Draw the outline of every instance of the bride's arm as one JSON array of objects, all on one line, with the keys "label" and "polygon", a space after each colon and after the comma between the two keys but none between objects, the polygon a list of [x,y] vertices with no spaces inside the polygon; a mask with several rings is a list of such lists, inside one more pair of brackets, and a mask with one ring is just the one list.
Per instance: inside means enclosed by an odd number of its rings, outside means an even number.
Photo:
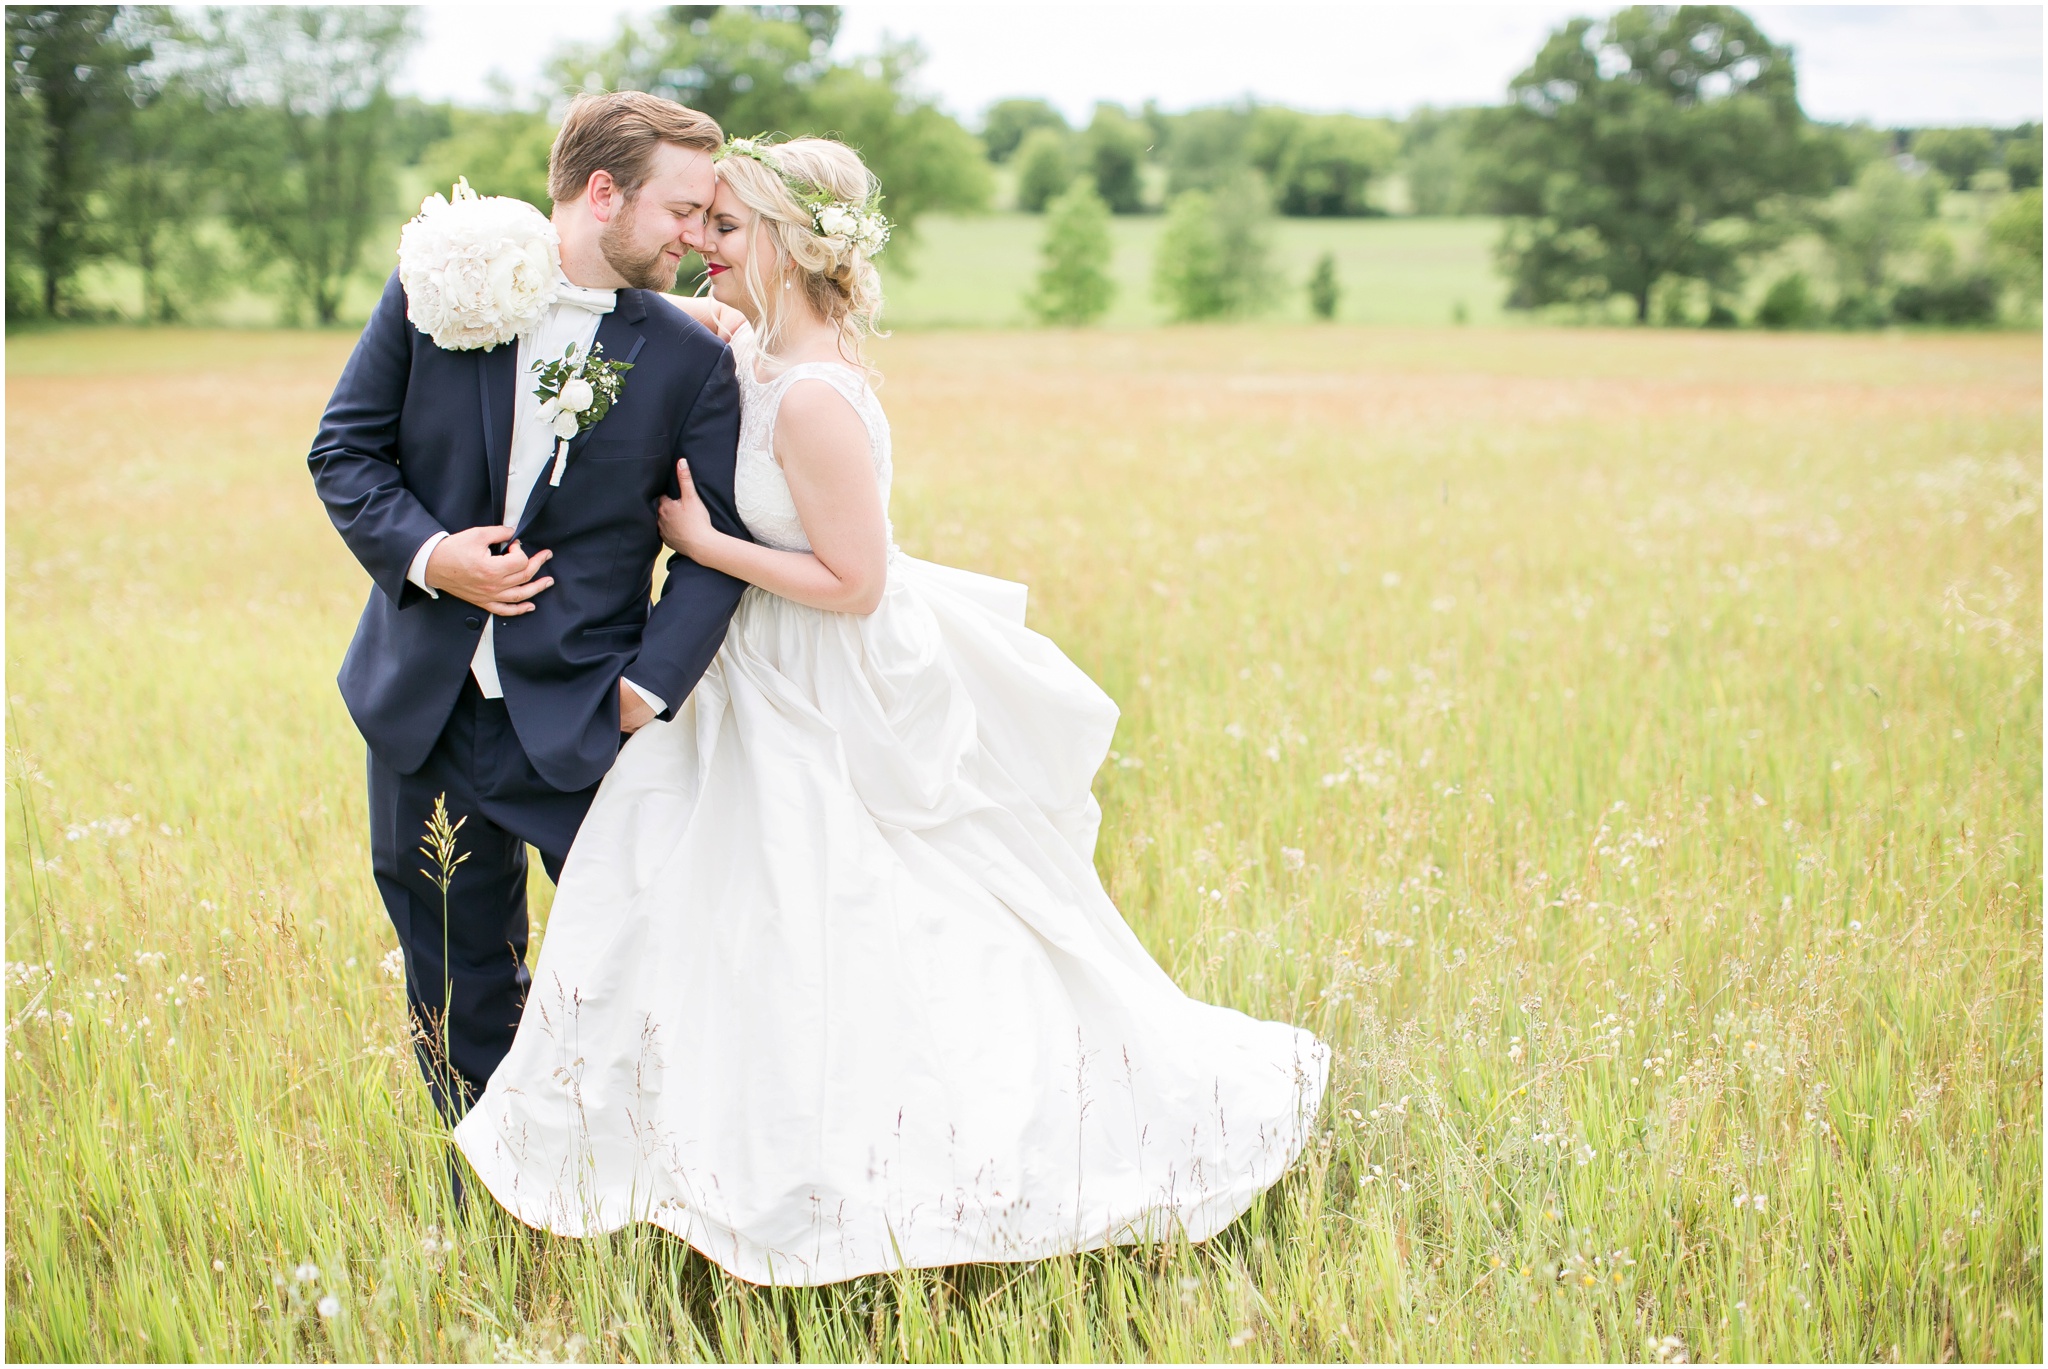
[{"label": "bride's arm", "polygon": [[738,311],[709,298],[689,297],[666,294],[661,296],[723,341],[729,342],[740,325],[744,323],[744,317]]},{"label": "bride's arm", "polygon": [[812,608],[864,615],[878,607],[886,579],[888,532],[872,463],[867,427],[846,399],[822,381],[799,380],[785,393],[776,419],[775,450],[813,552],[777,550],[719,532],[696,494],[686,463],[677,463],[682,498],[662,500],[659,523],[665,544],[695,561]]}]

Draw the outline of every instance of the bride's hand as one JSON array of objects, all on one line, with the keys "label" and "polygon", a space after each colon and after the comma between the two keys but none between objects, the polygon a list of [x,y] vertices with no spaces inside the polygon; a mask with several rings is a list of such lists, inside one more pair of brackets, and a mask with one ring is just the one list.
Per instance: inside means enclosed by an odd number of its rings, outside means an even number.
[{"label": "bride's hand", "polygon": [[667,295],[666,298],[680,310],[710,331],[722,341],[729,342],[746,319],[739,311],[709,298]]},{"label": "bride's hand", "polygon": [[700,561],[704,552],[716,536],[708,511],[697,493],[686,461],[678,460],[676,469],[681,498],[664,497],[658,505],[658,521],[662,540],[670,549]]}]

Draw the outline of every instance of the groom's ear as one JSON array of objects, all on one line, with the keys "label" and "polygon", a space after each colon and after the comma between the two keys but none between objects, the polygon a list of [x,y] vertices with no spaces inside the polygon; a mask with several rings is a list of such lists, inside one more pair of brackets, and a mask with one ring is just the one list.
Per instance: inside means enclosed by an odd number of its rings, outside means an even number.
[{"label": "groom's ear", "polygon": [[627,198],[620,190],[611,172],[600,169],[591,173],[585,184],[581,200],[599,222],[609,222],[623,207]]}]

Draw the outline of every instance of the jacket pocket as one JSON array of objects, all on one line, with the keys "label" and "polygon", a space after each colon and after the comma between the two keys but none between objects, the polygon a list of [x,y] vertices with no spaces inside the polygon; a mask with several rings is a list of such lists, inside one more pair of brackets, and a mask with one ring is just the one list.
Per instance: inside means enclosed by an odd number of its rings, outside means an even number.
[{"label": "jacket pocket", "polygon": [[669,440],[662,435],[619,437],[593,437],[580,454],[582,460],[597,462],[642,461],[664,461],[669,453]]}]

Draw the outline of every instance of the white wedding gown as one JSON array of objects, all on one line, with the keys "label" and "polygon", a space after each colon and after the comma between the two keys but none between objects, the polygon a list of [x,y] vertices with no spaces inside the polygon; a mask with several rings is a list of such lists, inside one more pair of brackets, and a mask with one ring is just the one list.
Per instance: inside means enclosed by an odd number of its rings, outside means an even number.
[{"label": "white wedding gown", "polygon": [[[455,1137],[491,1193],[527,1224],[579,1236],[652,1221],[747,1282],[813,1286],[896,1268],[1022,1260],[1180,1234],[1201,1241],[1230,1223],[1293,1162],[1312,1127],[1327,1079],[1328,1049],[1308,1032],[1188,999],[1149,957],[1102,889],[1091,861],[1099,814],[1089,786],[1113,736],[1116,705],[1049,641],[1023,626],[1024,587],[891,553],[882,605],[868,617],[822,612],[749,587],[717,657],[673,722],[649,724],[623,747],[566,861],[516,1043]],[[747,333],[734,340],[744,404],[735,488],[740,516],[763,544],[809,549],[770,443],[780,395],[799,376],[830,382],[865,419],[885,508],[891,472],[888,426],[877,397],[851,368],[807,363],[761,383]]]}]

